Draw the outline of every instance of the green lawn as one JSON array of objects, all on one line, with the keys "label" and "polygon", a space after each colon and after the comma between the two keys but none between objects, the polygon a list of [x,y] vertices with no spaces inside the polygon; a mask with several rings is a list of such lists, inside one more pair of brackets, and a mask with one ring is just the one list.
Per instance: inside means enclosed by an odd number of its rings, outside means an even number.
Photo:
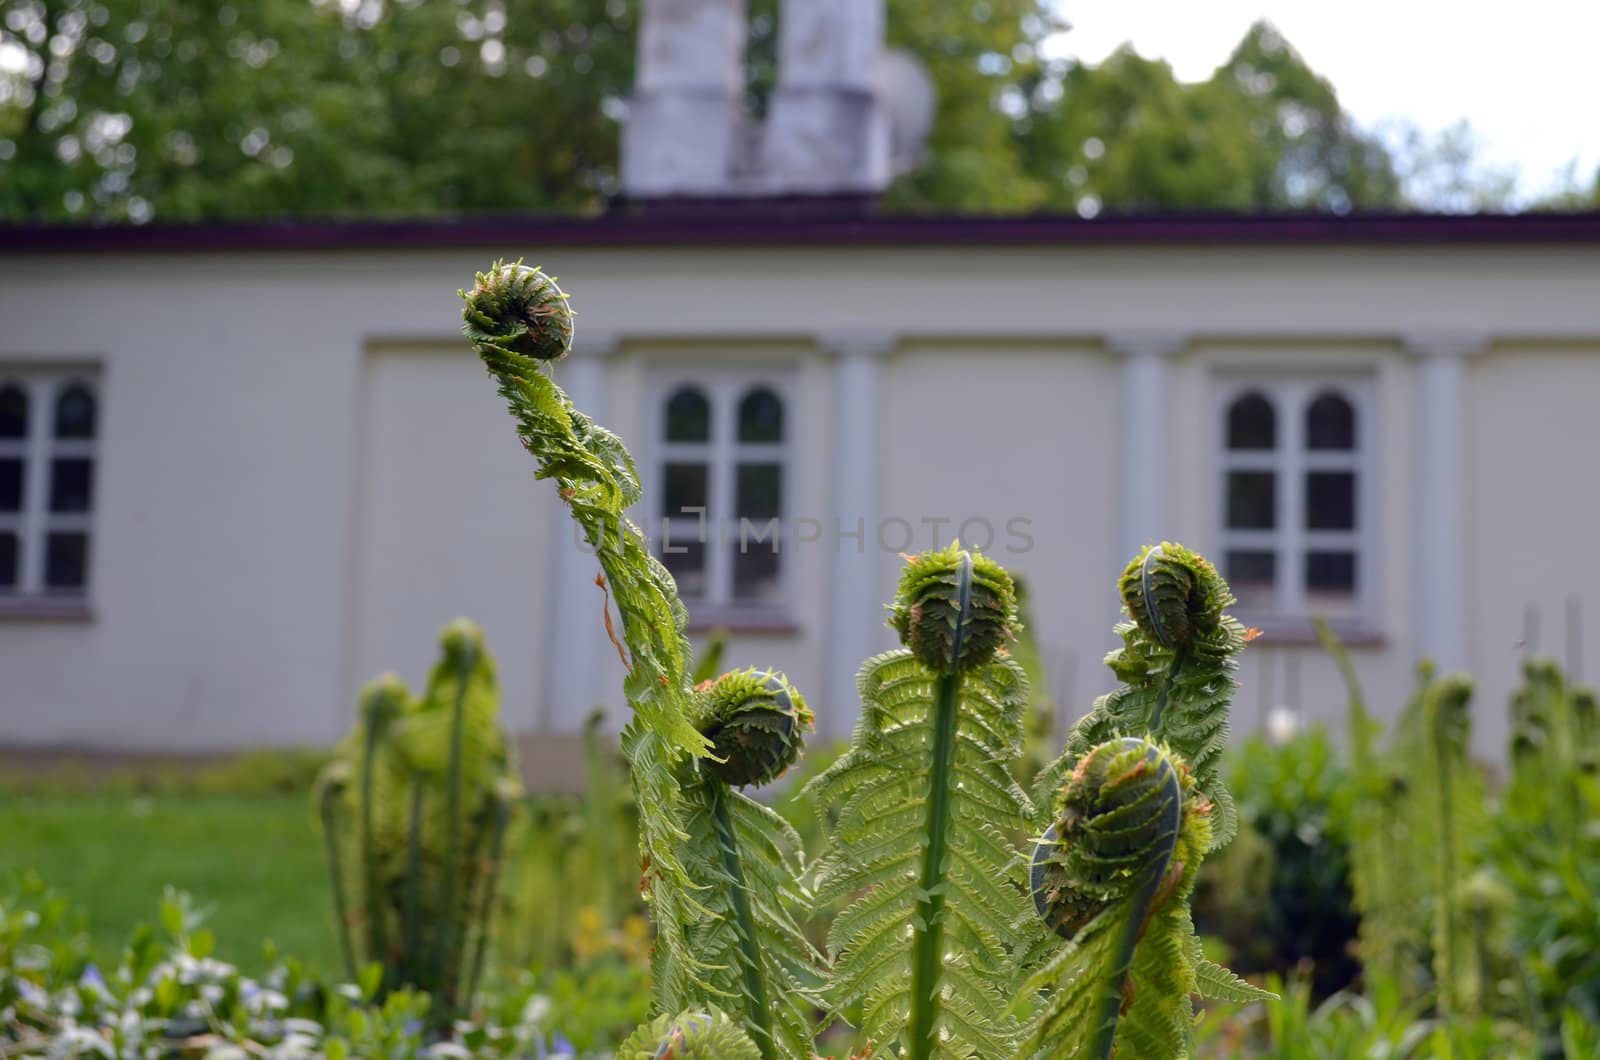
[{"label": "green lawn", "polygon": [[327,974],[341,974],[321,839],[305,796],[51,796],[6,796],[0,799],[0,896],[18,873],[33,870],[86,917],[98,961],[114,962],[131,928],[139,922],[156,923],[165,884],[189,891],[199,905],[212,911],[209,924],[217,936],[217,955],[253,973],[262,971],[261,942],[270,938],[281,952]]}]

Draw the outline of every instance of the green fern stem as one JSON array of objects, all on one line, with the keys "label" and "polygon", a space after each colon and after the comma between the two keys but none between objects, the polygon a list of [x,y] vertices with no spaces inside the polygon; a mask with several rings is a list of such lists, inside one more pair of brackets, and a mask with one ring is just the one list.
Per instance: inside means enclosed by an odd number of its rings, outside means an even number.
[{"label": "green fern stem", "polygon": [[451,978],[451,958],[459,921],[457,898],[462,856],[461,832],[462,772],[465,708],[471,674],[476,663],[476,650],[470,641],[463,641],[455,656],[457,685],[452,708],[450,745],[446,781],[446,839],[442,901],[443,923],[437,939],[438,952],[435,957],[438,985],[444,996],[440,1001],[448,1007],[454,1007],[457,982]]},{"label": "green fern stem", "polygon": [[1459,949],[1459,882],[1457,878],[1457,821],[1454,796],[1460,759],[1464,757],[1467,732],[1466,706],[1471,693],[1471,684],[1460,678],[1446,678],[1432,692],[1427,703],[1429,738],[1434,759],[1435,807],[1439,843],[1435,924],[1436,975],[1439,1013],[1447,1018],[1457,1014],[1461,1007],[1461,969]]},{"label": "green fern stem", "polygon": [[[1182,788],[1178,777],[1169,760],[1162,757],[1157,759],[1161,786],[1164,790],[1163,840],[1152,852],[1144,879],[1132,898],[1128,915],[1121,920],[1115,946],[1112,967],[1131,971],[1136,946],[1156,905],[1158,896],[1172,866],[1178,843],[1182,812]],[[1089,1057],[1108,1060],[1112,1055],[1118,1024],[1126,999],[1122,990],[1106,990],[1101,1000],[1100,1010],[1090,1042]]]},{"label": "green fern stem", "polygon": [[323,783],[319,799],[319,811],[324,835],[326,854],[330,869],[330,883],[333,894],[334,909],[341,952],[348,976],[354,981],[358,973],[350,930],[350,920],[346,902],[338,830],[337,804],[344,796],[344,778],[342,774],[338,779],[331,777]]},{"label": "green fern stem", "polygon": [[405,863],[403,909],[403,932],[404,946],[398,979],[402,982],[416,982],[418,969],[413,965],[416,960],[421,928],[419,912],[421,880],[423,780],[420,775],[413,781]]},{"label": "green fern stem", "polygon": [[504,842],[511,815],[510,803],[503,793],[497,792],[494,802],[492,830],[490,838],[490,863],[482,883],[482,893],[477,909],[479,930],[470,964],[470,970],[465,997],[469,1002],[476,993],[485,962],[501,865],[504,854]]},{"label": "green fern stem", "polygon": [[380,997],[388,986],[389,962],[386,918],[380,895],[378,856],[374,843],[373,806],[374,761],[381,732],[379,704],[375,702],[366,713],[363,743],[360,809],[361,823],[360,842],[364,890],[369,939],[368,959],[383,962],[384,980],[380,985]]},{"label": "green fern stem", "polygon": [[[926,1060],[936,1054],[939,1007],[939,985],[943,963],[945,907],[945,876],[947,865],[959,694],[962,673],[940,673],[935,680],[933,711],[934,742],[930,752],[930,777],[925,847],[914,924],[913,955],[908,1042],[911,1060]],[[957,617],[953,631],[950,658],[961,660],[964,635],[971,620],[972,556],[964,552],[960,558],[957,586]]]},{"label": "green fern stem", "polygon": [[764,1060],[776,1060],[772,1020],[755,920],[751,906],[737,838],[728,804],[728,786],[720,781],[708,778],[707,783],[711,815],[724,871],[731,882],[729,892],[734,911],[748,1020]]}]

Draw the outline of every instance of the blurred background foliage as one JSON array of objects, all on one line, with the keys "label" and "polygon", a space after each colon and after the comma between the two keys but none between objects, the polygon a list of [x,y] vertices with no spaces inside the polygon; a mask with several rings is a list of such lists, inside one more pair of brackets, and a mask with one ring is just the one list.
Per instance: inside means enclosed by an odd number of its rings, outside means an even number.
[{"label": "blurred background foliage", "polygon": [[[0,220],[187,220],[227,218],[438,215],[468,211],[595,212],[617,194],[618,133],[632,79],[639,0],[0,0]],[[1069,29],[1046,0],[968,0],[947,4],[888,0],[888,41],[926,66],[939,99],[925,163],[892,185],[881,204],[890,210],[996,212],[1174,209],[1489,209],[1510,206],[1512,179],[1479,165],[1472,131],[1359,130],[1324,79],[1269,24],[1256,24],[1209,80],[1181,83],[1167,63],[1123,49],[1096,66],[1050,58],[1049,39]],[[759,114],[775,79],[777,0],[752,0],[748,54],[749,105]],[[1532,206],[1592,206],[1599,188],[1579,180],[1558,198]]]}]

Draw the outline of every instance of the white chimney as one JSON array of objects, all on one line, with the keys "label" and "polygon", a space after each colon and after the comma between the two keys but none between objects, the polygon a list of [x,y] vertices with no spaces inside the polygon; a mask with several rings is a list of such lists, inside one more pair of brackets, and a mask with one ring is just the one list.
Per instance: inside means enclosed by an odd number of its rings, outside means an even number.
[{"label": "white chimney", "polygon": [[639,34],[637,74],[622,141],[622,183],[627,196],[638,199],[730,195],[741,147],[743,68],[746,29],[744,0],[645,0]]},{"label": "white chimney", "polygon": [[762,161],[763,182],[767,191],[782,194],[871,194],[882,190],[889,182],[889,129],[878,91],[880,66],[884,48],[884,0],[783,0],[780,7],[778,84],[771,100]]},{"label": "white chimney", "polygon": [[891,178],[891,108],[885,102],[884,0],[780,0],[777,77],[765,129],[757,128],[743,106],[746,0],[644,0],[640,31],[637,80],[622,140],[622,181],[625,194],[633,200],[790,196],[870,196],[884,189]]}]

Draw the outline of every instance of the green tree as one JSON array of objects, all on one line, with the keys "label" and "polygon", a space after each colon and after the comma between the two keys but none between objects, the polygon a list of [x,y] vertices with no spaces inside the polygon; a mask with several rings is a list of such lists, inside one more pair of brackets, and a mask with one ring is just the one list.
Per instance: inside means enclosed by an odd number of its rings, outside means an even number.
[{"label": "green tree", "polygon": [[1255,210],[1314,209],[1335,210],[1401,206],[1401,184],[1390,155],[1379,140],[1357,131],[1330,84],[1310,69],[1274,28],[1263,22],[1252,27],[1228,59],[1207,81],[1189,84],[1178,81],[1167,62],[1143,58],[1126,45],[1098,66],[1074,64],[1057,78],[1044,78],[1031,87],[1032,115],[1020,135],[1030,170],[1049,188],[1048,205],[1094,213],[1102,209],[1193,208]]},{"label": "green tree", "polygon": [[631,83],[636,0],[475,0],[471,3],[279,0],[0,0],[0,217],[47,219],[94,217],[136,220],[237,216],[423,213],[460,209],[583,209],[595,206],[614,182],[617,100]]}]

